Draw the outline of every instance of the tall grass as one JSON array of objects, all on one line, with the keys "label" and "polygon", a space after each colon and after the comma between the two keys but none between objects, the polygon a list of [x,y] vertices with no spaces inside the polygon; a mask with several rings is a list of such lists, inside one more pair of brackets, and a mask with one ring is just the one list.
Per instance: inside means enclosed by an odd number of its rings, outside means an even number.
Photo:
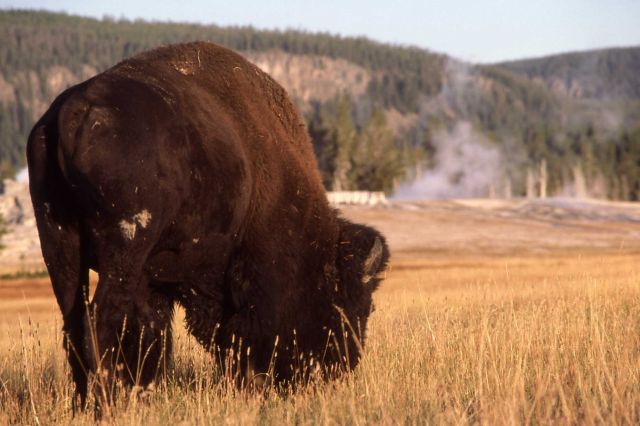
[{"label": "tall grass", "polygon": [[[264,396],[239,392],[220,377],[209,355],[178,326],[175,338],[175,360],[167,381],[145,402],[119,394],[108,423],[127,425],[170,424],[262,424],[475,423],[489,424],[534,423],[640,423],[640,278],[636,264],[640,256],[612,254],[606,255],[540,257],[407,259],[395,262],[375,300],[377,308],[370,321],[365,357],[354,373],[334,382],[309,386],[287,395],[269,391]],[[72,388],[61,343],[60,323],[48,308],[29,313],[25,312],[18,317],[4,318],[0,326],[0,423],[81,424],[95,423],[92,411],[72,417],[70,400]]]}]

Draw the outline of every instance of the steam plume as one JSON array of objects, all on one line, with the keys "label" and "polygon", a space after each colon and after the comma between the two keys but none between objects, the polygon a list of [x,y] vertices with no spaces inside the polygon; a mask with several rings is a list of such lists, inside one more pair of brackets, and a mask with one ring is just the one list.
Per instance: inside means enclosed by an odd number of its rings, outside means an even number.
[{"label": "steam plume", "polygon": [[462,120],[456,124],[452,131],[441,131],[435,134],[433,141],[435,150],[434,163],[433,167],[423,171],[415,181],[400,185],[393,196],[394,199],[446,198],[469,198],[493,196],[497,187],[505,184],[505,175],[502,156],[498,148],[490,143],[484,136],[474,131],[470,123]]}]

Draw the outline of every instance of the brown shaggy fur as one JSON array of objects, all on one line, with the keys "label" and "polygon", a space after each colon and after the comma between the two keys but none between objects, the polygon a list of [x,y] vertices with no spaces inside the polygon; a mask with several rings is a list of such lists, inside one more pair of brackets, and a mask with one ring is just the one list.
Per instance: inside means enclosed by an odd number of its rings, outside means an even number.
[{"label": "brown shaggy fur", "polygon": [[[237,367],[239,382],[251,381],[254,375],[267,375],[277,383],[304,376],[306,369],[299,364],[300,354],[326,372],[353,368],[358,362],[372,296],[389,256],[383,237],[376,230],[341,219],[327,202],[305,127],[282,87],[236,53],[210,43],[191,43],[160,48],[125,60],[105,72],[62,93],[33,128],[28,144],[30,186],[43,252],[63,318],[69,362],[83,406],[87,392],[87,372],[103,371],[110,381],[120,372],[124,381],[145,385],[156,379],[171,350],[171,319],[175,302],[185,307],[188,331],[227,364],[230,351],[242,351]],[[100,274],[94,299],[85,307],[89,267]],[[141,367],[137,361],[146,354],[145,362]]]}]

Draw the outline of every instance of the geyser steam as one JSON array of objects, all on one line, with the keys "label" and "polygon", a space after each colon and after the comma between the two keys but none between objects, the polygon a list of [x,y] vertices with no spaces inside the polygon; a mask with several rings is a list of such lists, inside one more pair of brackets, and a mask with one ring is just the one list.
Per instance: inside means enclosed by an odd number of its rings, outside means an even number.
[{"label": "geyser steam", "polygon": [[472,198],[493,196],[497,188],[504,188],[507,181],[505,177],[504,164],[501,153],[497,146],[493,145],[481,134],[473,130],[471,123],[462,120],[450,131],[441,131],[434,134],[433,142],[435,150],[432,167],[422,171],[414,181],[402,184],[397,189],[393,197],[395,199],[446,198]]}]

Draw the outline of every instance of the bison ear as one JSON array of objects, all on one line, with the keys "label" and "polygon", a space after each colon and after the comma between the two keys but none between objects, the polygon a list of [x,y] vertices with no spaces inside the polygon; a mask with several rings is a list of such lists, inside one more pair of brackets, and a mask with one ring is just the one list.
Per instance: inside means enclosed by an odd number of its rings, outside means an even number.
[{"label": "bison ear", "polygon": [[378,281],[374,278],[383,271],[389,258],[389,252],[384,237],[376,230],[367,226],[352,223],[345,220],[341,220],[340,249],[340,261],[339,267],[344,280],[354,283],[359,283],[364,286],[369,287],[373,290]]},{"label": "bison ear", "polygon": [[384,258],[384,251],[383,244],[380,237],[376,236],[373,244],[365,261],[364,260],[363,269],[362,283],[365,284],[369,283],[370,280],[377,275],[377,273],[383,268],[380,268],[382,262]]}]

